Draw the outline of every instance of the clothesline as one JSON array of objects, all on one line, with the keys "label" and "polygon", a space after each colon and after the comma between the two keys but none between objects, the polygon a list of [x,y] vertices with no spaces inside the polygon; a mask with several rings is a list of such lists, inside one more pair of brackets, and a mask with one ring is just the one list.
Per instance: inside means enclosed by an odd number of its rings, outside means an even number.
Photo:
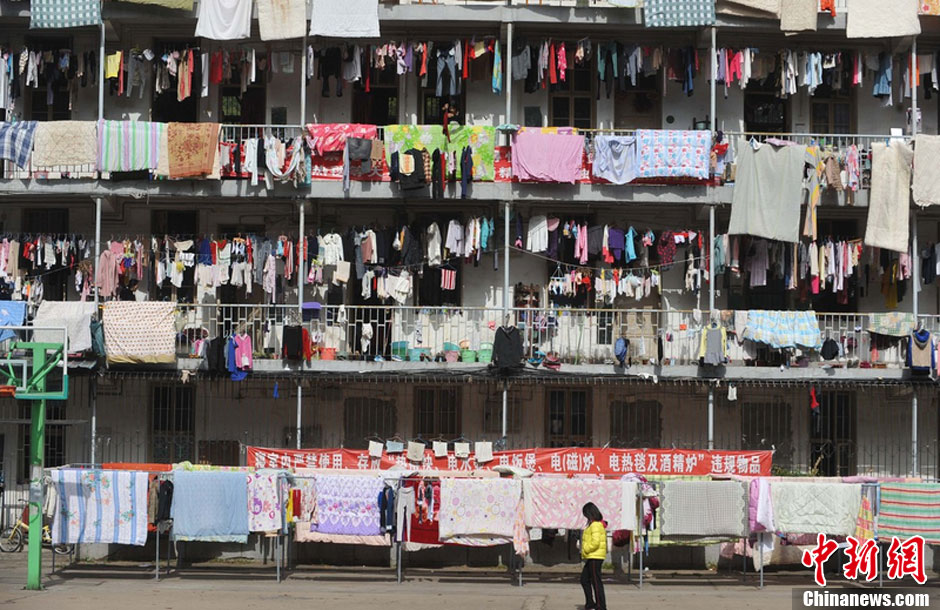
[{"label": "clothesline", "polygon": [[665,267],[675,267],[679,262],[698,261],[708,260],[708,256],[691,257],[687,257],[671,263],[643,266],[609,267],[592,267],[588,265],[574,264],[552,258],[511,245],[509,249],[567,267],[574,269],[583,269],[598,272],[609,272],[615,269],[622,269],[626,272],[659,269]]}]

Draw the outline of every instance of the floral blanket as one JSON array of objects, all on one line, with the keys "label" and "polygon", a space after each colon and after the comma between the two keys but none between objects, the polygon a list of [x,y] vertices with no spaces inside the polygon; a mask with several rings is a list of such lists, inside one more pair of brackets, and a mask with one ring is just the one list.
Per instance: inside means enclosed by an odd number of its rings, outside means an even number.
[{"label": "floral blanket", "polygon": [[314,527],[319,533],[367,536],[381,536],[381,517],[378,504],[378,497],[384,486],[384,478],[350,475],[317,475],[316,480],[317,523]]},{"label": "floral blanket", "polygon": [[282,526],[281,519],[282,512],[281,507],[281,502],[278,495],[278,470],[261,470],[248,474],[248,510],[249,532],[266,532],[279,530]]},{"label": "floral blanket", "polygon": [[522,490],[521,480],[505,479],[443,479],[441,483],[441,504],[439,514],[439,530],[441,540],[463,536],[499,536],[512,540],[515,533],[514,525],[517,515],[517,510]]},{"label": "floral blanket", "polygon": [[711,143],[711,133],[707,131],[653,130],[637,130],[636,173],[637,178],[687,177],[707,180],[709,176],[709,163]]}]

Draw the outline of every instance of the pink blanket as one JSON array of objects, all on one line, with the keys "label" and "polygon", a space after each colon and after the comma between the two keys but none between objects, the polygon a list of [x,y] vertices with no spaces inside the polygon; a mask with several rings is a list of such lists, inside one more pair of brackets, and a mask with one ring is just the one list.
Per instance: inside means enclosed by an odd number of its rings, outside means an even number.
[{"label": "pink blanket", "polygon": [[377,139],[377,129],[376,125],[358,124],[334,123],[330,124],[306,124],[307,134],[307,142],[312,151],[321,155],[328,152],[342,152],[345,147],[346,139],[350,137],[368,139]]},{"label": "pink blanket", "polygon": [[607,522],[610,529],[617,529],[621,523],[622,491],[622,482],[618,480],[545,478],[535,477],[524,481],[525,524],[529,527],[560,529],[583,529],[586,525],[586,520],[582,513],[582,508],[586,502],[593,502],[598,508]]},{"label": "pink blanket", "polygon": [[584,137],[577,135],[563,135],[539,133],[524,131],[513,136],[511,161],[514,179],[548,182],[574,183],[580,178],[584,146]]}]

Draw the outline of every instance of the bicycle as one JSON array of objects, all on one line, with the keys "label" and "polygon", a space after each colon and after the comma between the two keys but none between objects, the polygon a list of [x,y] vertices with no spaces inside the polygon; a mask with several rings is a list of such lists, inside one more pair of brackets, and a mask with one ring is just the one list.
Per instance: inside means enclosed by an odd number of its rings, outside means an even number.
[{"label": "bicycle", "polygon": [[[29,530],[28,519],[29,508],[25,501],[20,501],[24,506],[23,512],[14,526],[5,528],[0,534],[0,552],[11,553],[20,551],[27,542]],[[52,544],[51,529],[49,523],[43,523],[41,536],[43,546],[50,547],[55,554],[62,555],[71,554],[74,550],[74,544]]]}]

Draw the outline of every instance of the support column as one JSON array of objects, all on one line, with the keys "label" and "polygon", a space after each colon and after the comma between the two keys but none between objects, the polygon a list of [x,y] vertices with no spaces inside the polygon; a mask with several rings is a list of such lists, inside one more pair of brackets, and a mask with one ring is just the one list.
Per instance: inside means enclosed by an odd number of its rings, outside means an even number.
[{"label": "support column", "polygon": [[717,109],[716,105],[717,95],[717,89],[716,76],[718,71],[717,60],[716,27],[711,27],[710,66],[711,71],[710,78],[710,112],[709,116],[710,124],[710,129],[713,134],[716,133],[717,120],[716,115]]},{"label": "support column", "polygon": [[[920,268],[917,211],[913,209],[911,213],[912,237],[912,272],[914,280],[913,303],[913,312],[915,320],[915,327],[920,328],[919,316]],[[918,422],[919,410],[917,389],[916,384],[913,388],[912,402],[911,443],[911,475],[917,477],[919,472],[918,457]],[[917,78],[912,78],[911,83],[912,91],[910,132],[912,136],[916,138],[917,132],[918,94]],[[912,68],[917,65],[917,40],[915,36],[912,43],[911,64]]]},{"label": "support column", "polygon": [[503,450],[508,449],[507,443],[508,421],[508,391],[507,382],[504,380],[502,391],[502,409],[501,432],[501,437],[503,441]]},{"label": "support column", "polygon": [[505,78],[504,89],[506,93],[505,104],[505,123],[510,124],[512,111],[512,83],[513,85],[512,62],[513,34],[513,25],[511,22],[507,24],[507,46],[503,53],[503,57],[507,59],[504,72]]},{"label": "support column", "polygon": [[708,265],[709,295],[709,309],[710,315],[715,309],[716,292],[715,283],[715,266],[716,262],[714,258],[716,238],[715,233],[715,206],[713,203],[709,205],[709,252],[707,257]]},{"label": "support column", "polygon": [[502,325],[508,324],[510,303],[509,304],[510,264],[510,218],[511,208],[510,204],[507,200],[504,204],[504,253],[503,276],[503,299],[502,314],[503,316]]},{"label": "support column", "polygon": [[708,390],[708,397],[707,428],[708,439],[707,440],[709,450],[714,450],[714,389],[712,385],[709,385]]},{"label": "support column", "polygon": [[918,421],[919,411],[917,387],[915,385],[913,389],[912,404],[911,443],[911,477],[917,477],[919,476],[918,428]]},{"label": "support column", "polygon": [[306,96],[307,72],[308,68],[307,63],[307,35],[305,34],[302,39],[301,57],[302,55],[301,64],[300,101],[300,122],[301,130],[305,129],[306,121]]},{"label": "support column", "polygon": [[98,69],[98,120],[104,119],[104,92],[105,70],[105,21],[102,19],[100,27]]},{"label": "support column", "polygon": [[[298,292],[297,312],[298,318],[302,326],[303,315],[304,283],[306,274],[305,255],[306,257],[305,236],[305,200],[301,199],[299,203],[299,236],[298,241],[299,245]],[[298,380],[297,389],[296,428],[296,448],[300,450],[302,441],[302,385]],[[303,368],[303,364],[301,364],[301,373]]]},{"label": "support column", "polygon": [[91,411],[90,428],[90,464],[94,466],[97,462],[97,454],[96,450],[97,436],[97,375],[92,375],[89,382],[89,399]]}]

